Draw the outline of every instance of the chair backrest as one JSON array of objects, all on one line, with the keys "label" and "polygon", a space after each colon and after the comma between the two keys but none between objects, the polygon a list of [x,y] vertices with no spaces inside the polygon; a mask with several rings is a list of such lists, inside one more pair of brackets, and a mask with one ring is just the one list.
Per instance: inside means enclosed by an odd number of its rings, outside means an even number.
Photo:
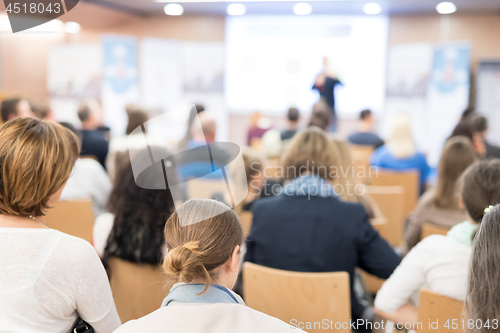
[{"label": "chair backrest", "polygon": [[[452,332],[464,332],[461,321],[463,317],[464,302],[453,299],[428,290],[421,290],[420,294],[418,314],[418,322],[422,323],[422,327],[419,327],[418,331],[419,333]],[[429,327],[429,323],[434,323],[438,321],[438,327]],[[449,328],[445,326],[448,321]],[[454,323],[458,323],[455,327]]]},{"label": "chair backrest", "polygon": [[404,213],[405,217],[409,215],[415,208],[418,200],[419,194],[419,173],[416,171],[400,172],[396,172],[378,168],[375,175],[372,175],[371,181],[371,185],[378,186],[403,186],[405,189],[405,195],[404,193],[405,200],[404,204],[405,208]]},{"label": "chair backrest", "polygon": [[55,203],[51,208],[47,210],[45,224],[49,227],[74,236],[82,238],[92,243],[92,237],[94,221],[94,217],[92,209],[92,205],[90,200],[79,200],[77,201],[60,201]]},{"label": "chair backrest", "polygon": [[122,323],[132,320],[140,318],[160,308],[163,299],[168,294],[168,290],[164,282],[164,277],[161,267],[149,264],[138,264],[112,257],[108,261],[110,272],[110,283],[117,311],[121,319]]},{"label": "chair backrest", "polygon": [[[351,330],[340,327],[335,328],[335,323],[349,323],[351,318],[349,276],[348,272],[308,273],[287,271],[269,268],[246,262],[243,266],[243,274],[245,302],[250,307],[293,325],[294,321],[299,322],[321,323],[326,317],[333,322],[332,331],[341,332],[349,332]],[[312,329],[304,328],[306,332],[324,332],[320,325]]]},{"label": "chair backrest", "polygon": [[424,223],[422,227],[421,236],[421,240],[431,235],[437,234],[438,235],[446,235],[450,229],[448,228],[442,227],[427,223]]},{"label": "chair backrest", "polygon": [[249,234],[250,232],[253,219],[253,214],[249,211],[245,211],[241,213],[240,212],[239,217],[240,221],[242,226],[243,232],[245,239]]},{"label": "chair backrest", "polygon": [[353,160],[353,164],[355,171],[355,177],[359,183],[366,183],[368,178],[370,174],[369,170],[370,166],[370,158],[374,150],[374,147],[369,145],[362,145],[350,144],[349,147],[350,147],[351,155]]},{"label": "chair backrest", "polygon": [[404,197],[405,189],[401,186],[365,186],[366,193],[370,195],[377,205],[387,221],[385,227],[382,227],[378,230],[380,235],[392,246],[400,246],[403,240],[404,218],[405,218],[404,209]]},{"label": "chair backrest", "polygon": [[218,193],[224,196],[228,192],[228,188],[226,182],[222,179],[217,179],[211,180],[203,179],[197,178],[199,179],[194,179],[187,182],[188,188],[188,193],[191,198],[212,199],[214,194]]}]

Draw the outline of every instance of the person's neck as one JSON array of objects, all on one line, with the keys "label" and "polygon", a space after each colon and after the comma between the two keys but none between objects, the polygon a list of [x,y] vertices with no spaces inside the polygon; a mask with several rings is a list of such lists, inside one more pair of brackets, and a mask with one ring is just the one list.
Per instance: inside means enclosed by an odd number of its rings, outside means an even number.
[{"label": "person's neck", "polygon": [[359,127],[359,131],[363,133],[370,133],[372,130],[372,124],[365,122],[360,122]]},{"label": "person's neck", "polygon": [[287,130],[296,130],[298,126],[298,122],[293,122],[289,121],[287,125]]},{"label": "person's neck", "polygon": [[94,125],[89,123],[82,123],[82,130],[88,131],[92,131],[97,129],[98,128]]},{"label": "person's neck", "polygon": [[44,229],[49,228],[45,224],[45,216],[27,217],[16,216],[10,215],[0,214],[0,227],[7,228],[27,228],[40,229]]}]

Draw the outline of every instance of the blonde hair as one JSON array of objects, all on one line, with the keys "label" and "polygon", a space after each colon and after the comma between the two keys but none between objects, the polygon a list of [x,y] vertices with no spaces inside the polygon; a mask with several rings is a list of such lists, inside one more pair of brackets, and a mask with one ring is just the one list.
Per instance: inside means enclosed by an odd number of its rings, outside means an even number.
[{"label": "blonde hair", "polygon": [[16,118],[5,123],[0,129],[0,214],[28,217],[29,216],[42,216],[48,208],[48,202],[52,195],[62,188],[68,179],[79,154],[79,146],[77,137],[68,129],[57,123],[48,121],[42,121],[32,118]]},{"label": "blonde hair", "polygon": [[[214,200],[204,199],[192,199],[183,204],[166,222],[164,232],[168,250],[163,264],[163,268],[170,283],[182,282],[189,283],[200,278],[206,281],[205,292],[216,277],[215,269],[226,263],[230,258],[236,246],[243,244],[243,231],[237,215],[225,205]],[[179,215],[182,216],[183,221],[180,221]],[[214,216],[209,218],[203,218],[206,216]],[[189,222],[202,221],[195,223]]]},{"label": "blonde hair", "polygon": [[303,130],[295,134],[282,158],[281,164],[284,170],[284,178],[290,180],[300,176],[304,170],[312,174],[331,181],[335,178],[335,172],[332,172],[332,168],[337,164],[335,148],[327,136],[327,133],[318,127],[313,126]]},{"label": "blonde hair", "polygon": [[393,156],[400,159],[410,157],[414,155],[416,151],[415,144],[412,136],[412,132],[409,120],[407,116],[403,114],[399,114],[393,119],[390,137],[387,141],[387,145]]}]

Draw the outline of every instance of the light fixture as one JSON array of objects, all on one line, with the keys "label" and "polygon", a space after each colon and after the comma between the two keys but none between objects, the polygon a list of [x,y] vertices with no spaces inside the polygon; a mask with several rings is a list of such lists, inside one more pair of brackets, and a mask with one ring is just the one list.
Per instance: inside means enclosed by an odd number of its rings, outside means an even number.
[{"label": "light fixture", "polygon": [[373,15],[380,14],[382,10],[381,6],[377,3],[367,3],[364,7],[363,9],[365,14],[369,15]]},{"label": "light fixture", "polygon": [[310,4],[306,3],[298,3],[294,5],[293,10],[296,15],[307,15],[311,14],[312,10],[312,8]]},{"label": "light fixture", "polygon": [[451,2],[440,2],[436,7],[436,11],[440,14],[450,14],[456,12],[457,8],[455,4]]},{"label": "light fixture", "polygon": [[184,13],[184,9],[183,6],[177,3],[169,3],[164,6],[164,11],[166,15],[177,16],[179,16],[183,14]]},{"label": "light fixture", "polygon": [[228,5],[226,10],[228,15],[244,15],[246,12],[246,8],[243,4],[235,3],[234,4],[230,4]]},{"label": "light fixture", "polygon": [[79,32],[80,32],[81,28],[80,24],[76,23],[78,22],[73,22],[69,21],[71,22],[66,22],[64,25],[64,30],[66,33],[75,34]]}]

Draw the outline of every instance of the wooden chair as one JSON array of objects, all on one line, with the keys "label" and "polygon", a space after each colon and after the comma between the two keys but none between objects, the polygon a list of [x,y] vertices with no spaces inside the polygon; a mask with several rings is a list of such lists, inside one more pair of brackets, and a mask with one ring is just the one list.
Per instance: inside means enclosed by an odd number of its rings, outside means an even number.
[{"label": "wooden chair", "polygon": [[[385,279],[381,279],[364,271],[360,269],[360,273],[364,281],[366,288],[371,294],[375,295],[380,289],[385,281]],[[375,230],[377,230],[380,235],[387,235],[388,230],[387,219],[385,218],[376,218],[371,220],[371,223]]]},{"label": "wooden chair", "polygon": [[[351,155],[353,160],[353,164],[355,172],[355,177],[360,184],[366,183],[368,178],[369,178],[370,158],[374,150],[374,146],[364,145],[360,145],[350,144],[349,147],[350,147]],[[364,174],[365,177],[359,177]]]},{"label": "wooden chair", "polygon": [[110,277],[110,283],[117,311],[121,319],[122,323],[132,320],[140,318],[160,308],[162,302],[168,293],[168,288],[165,284],[162,269],[158,266],[147,264],[138,264],[112,257],[109,261]]},{"label": "wooden chair", "polygon": [[404,217],[405,219],[404,210],[404,197],[405,189],[401,186],[365,186],[366,193],[369,194],[378,206],[384,216],[387,220],[386,225],[379,230],[379,234],[392,246],[396,247],[402,244],[403,239]]},{"label": "wooden chair", "polygon": [[194,179],[187,182],[188,193],[191,198],[212,199],[214,194],[219,193],[225,196],[228,192],[227,183],[222,179],[218,179],[210,180],[197,178],[199,179]]},{"label": "wooden chair", "polygon": [[[243,266],[243,274],[245,302],[249,307],[280,319],[286,323],[293,323],[292,319],[298,322],[321,322],[326,318],[334,323],[349,322],[351,317],[349,279],[349,274],[345,272],[313,273],[293,272],[269,268],[246,262]],[[350,332],[350,329],[339,329],[334,327],[330,330],[326,330],[319,327],[304,330],[308,332],[322,332],[326,331],[345,332]]]},{"label": "wooden chair", "polygon": [[92,205],[90,200],[80,200],[78,201],[60,201],[55,203],[53,207],[47,210],[46,219],[45,224],[49,227],[74,236],[82,238],[92,243],[92,237],[94,221],[94,217],[92,209]]},{"label": "wooden chair", "polygon": [[[428,290],[421,290],[420,295],[418,314],[418,322],[422,323],[421,329],[418,329],[418,333],[431,333],[447,331],[448,332],[463,332],[462,326],[461,322],[464,308],[464,303],[461,301],[455,300]],[[435,328],[429,327],[429,322],[432,323],[438,321],[439,327]],[[453,323],[457,323],[456,329],[453,329]],[[444,327],[448,321],[448,323],[450,328]]]},{"label": "wooden chair", "polygon": [[245,238],[249,235],[251,228],[253,218],[253,214],[249,211],[245,211],[241,213],[240,212],[239,216],[243,231],[244,236]]},{"label": "wooden chair", "polygon": [[415,209],[419,196],[419,189],[420,185],[419,174],[417,171],[401,172],[396,172],[378,168],[376,174],[372,176],[371,181],[371,185],[376,186],[403,186],[405,190],[404,199],[405,197],[404,208],[404,217],[408,216]]},{"label": "wooden chair", "polygon": [[427,223],[425,223],[422,227],[421,236],[421,240],[431,235],[437,234],[438,235],[446,235],[450,229],[448,228],[442,227]]}]

